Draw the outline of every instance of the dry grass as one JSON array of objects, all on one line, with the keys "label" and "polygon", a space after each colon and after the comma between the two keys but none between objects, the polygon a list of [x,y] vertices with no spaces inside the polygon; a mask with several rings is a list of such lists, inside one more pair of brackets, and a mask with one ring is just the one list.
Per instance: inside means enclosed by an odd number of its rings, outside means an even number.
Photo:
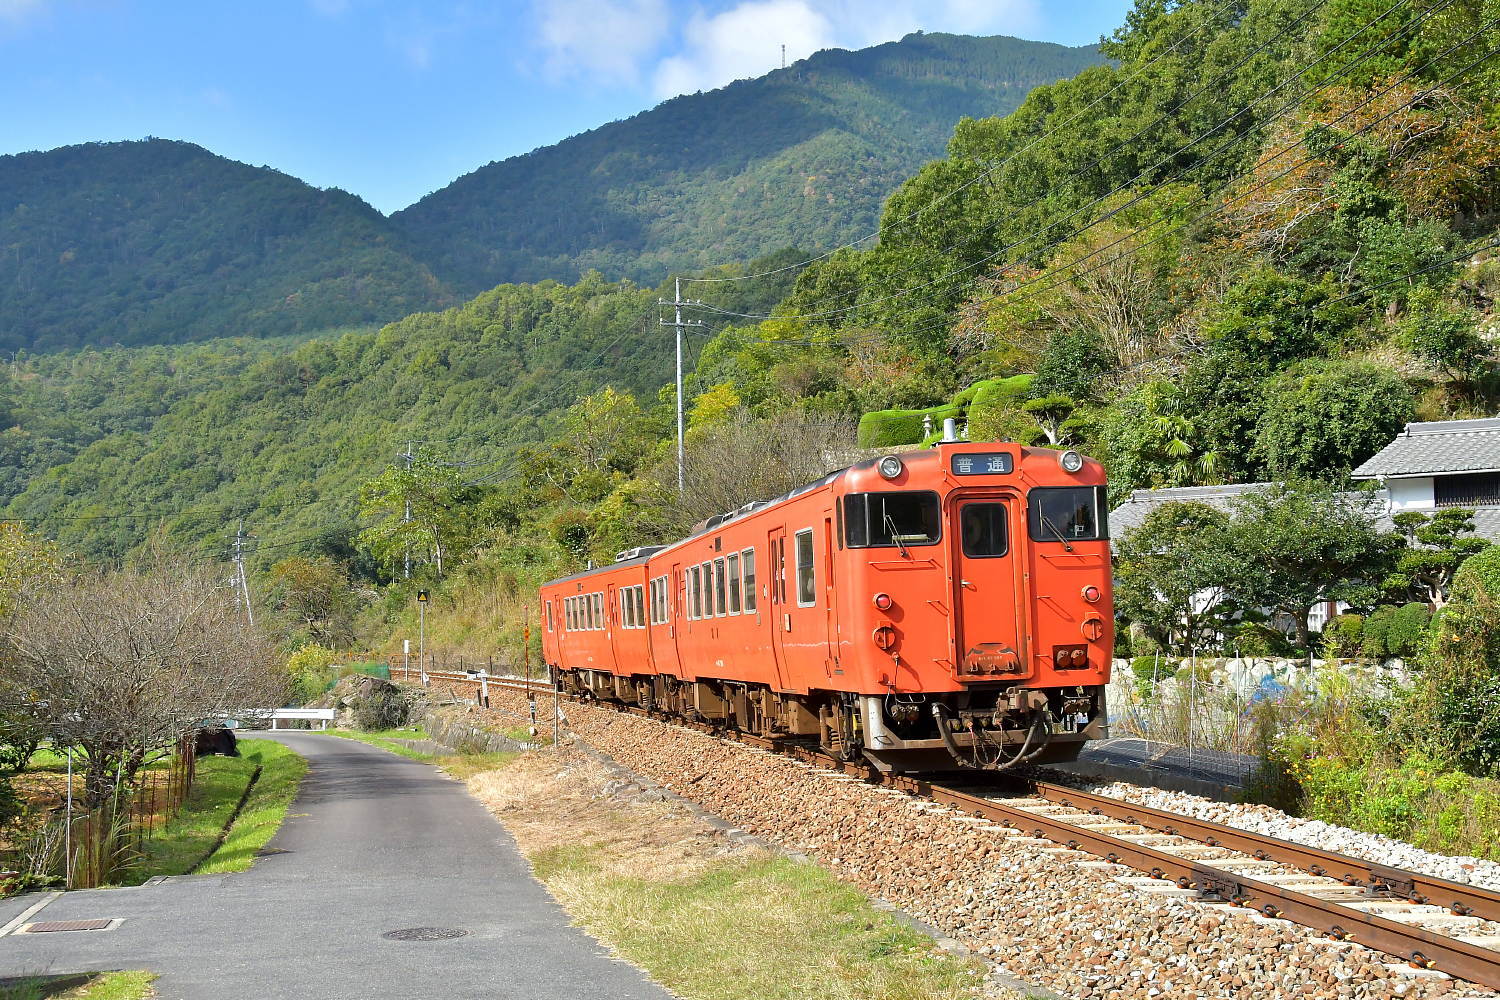
[{"label": "dry grass", "polygon": [[938,951],[930,938],[871,905],[868,899],[817,865],[736,844],[676,801],[661,801],[628,786],[590,758],[572,753],[560,759],[551,752],[524,755],[501,770],[475,774],[468,786],[510,829],[541,879],[581,926],[686,1000],[957,1000],[982,994],[982,965]]}]

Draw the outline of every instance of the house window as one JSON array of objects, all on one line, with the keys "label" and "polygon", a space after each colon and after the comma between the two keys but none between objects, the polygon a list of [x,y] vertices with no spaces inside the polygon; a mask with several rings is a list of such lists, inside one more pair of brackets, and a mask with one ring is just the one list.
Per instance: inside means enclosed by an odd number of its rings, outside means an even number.
[{"label": "house window", "polygon": [[1500,473],[1473,473],[1438,477],[1434,480],[1434,499],[1436,507],[1474,507],[1500,504]]}]

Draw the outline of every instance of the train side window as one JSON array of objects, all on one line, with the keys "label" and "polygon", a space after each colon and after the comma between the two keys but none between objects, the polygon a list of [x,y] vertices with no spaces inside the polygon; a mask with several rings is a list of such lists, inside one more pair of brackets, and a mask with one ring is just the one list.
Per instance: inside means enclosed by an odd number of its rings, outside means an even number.
[{"label": "train side window", "polygon": [[635,627],[640,628],[644,628],[646,624],[644,585],[637,585],[632,588],[634,604]]},{"label": "train side window", "polygon": [[632,627],[630,599],[630,594],[628,586],[627,588],[622,588],[618,591],[619,607],[619,614],[622,627],[627,629]]},{"label": "train side window", "polygon": [[602,593],[596,593],[593,595],[592,606],[596,630],[604,630],[606,625],[605,620],[605,611]]},{"label": "train side window", "polygon": [[737,553],[732,553],[726,558],[728,587],[728,614],[733,615],[739,615],[741,611],[741,589],[740,558]]},{"label": "train side window", "polygon": [[714,561],[713,573],[714,577],[715,611],[715,616],[725,616],[727,612],[726,595],[726,566],[724,558],[719,558]]},{"label": "train side window", "polygon": [[563,602],[563,611],[564,631],[573,631],[571,610],[572,612],[571,598],[565,598]]},{"label": "train side window", "polygon": [[1008,553],[1008,528],[1006,506],[1001,503],[972,503],[963,506],[960,519],[963,552],[966,556],[980,558],[999,557]]},{"label": "train side window", "polygon": [[798,606],[809,607],[815,605],[816,595],[813,542],[813,533],[810,528],[796,533],[795,540],[795,552],[797,564],[797,592]]},{"label": "train side window", "polygon": [[691,569],[691,609],[690,616],[694,619],[700,619],[702,615],[702,565],[694,565]]},{"label": "train side window", "polygon": [[551,600],[549,599],[544,602],[546,619],[546,628],[549,633],[554,632],[553,606]]},{"label": "train side window", "polygon": [[743,609],[745,613],[756,612],[758,599],[756,569],[756,557],[754,548],[746,548],[740,553],[743,570],[744,588],[744,596]]}]

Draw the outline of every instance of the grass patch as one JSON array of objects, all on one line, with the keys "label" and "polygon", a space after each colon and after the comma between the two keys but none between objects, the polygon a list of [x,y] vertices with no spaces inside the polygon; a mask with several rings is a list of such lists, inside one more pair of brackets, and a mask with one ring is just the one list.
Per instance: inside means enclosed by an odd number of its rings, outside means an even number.
[{"label": "grass patch", "polygon": [[256,853],[263,848],[279,828],[307,770],[306,760],[284,745],[268,740],[247,740],[240,743],[242,754],[260,763],[262,772],[242,810],[219,848],[194,871],[202,873],[229,873],[247,870],[253,864]]},{"label": "grass patch", "polygon": [[514,834],[538,876],[581,926],[684,1000],[799,1000],[808,996],[838,1000],[969,1000],[983,983],[983,964],[941,952],[930,937],[904,924],[816,864],[725,843],[724,837],[679,803],[610,793],[616,777],[586,758],[536,754],[470,780],[469,787]]},{"label": "grass patch", "polygon": [[515,752],[439,755],[422,752],[406,746],[394,739],[431,739],[422,729],[409,728],[370,732],[342,730],[327,730],[325,734],[365,743],[413,760],[436,765],[459,780],[466,780],[476,774],[502,767],[520,754]]},{"label": "grass patch", "polygon": [[150,984],[158,977],[153,973],[138,971],[121,971],[84,975],[50,976],[30,979],[19,982],[0,981],[0,1000],[147,1000],[155,995]]},{"label": "grass patch", "polygon": [[194,784],[182,809],[146,842],[140,863],[131,870],[129,881],[134,885],[152,877],[186,874],[212,850],[229,822],[261,760],[258,754],[263,741],[242,741],[242,757],[204,757],[197,762]]}]

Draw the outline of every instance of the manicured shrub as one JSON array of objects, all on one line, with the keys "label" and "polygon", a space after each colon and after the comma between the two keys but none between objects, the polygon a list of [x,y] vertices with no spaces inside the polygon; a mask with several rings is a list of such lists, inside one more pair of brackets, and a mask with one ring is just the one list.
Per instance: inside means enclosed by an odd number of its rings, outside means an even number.
[{"label": "manicured shrub", "polygon": [[1398,607],[1391,616],[1385,640],[1388,655],[1409,658],[1415,656],[1425,647],[1428,628],[1431,618],[1431,612],[1427,605],[1414,602]]},{"label": "manicured shrub", "polygon": [[1364,656],[1375,658],[1384,658],[1390,655],[1387,639],[1392,627],[1392,623],[1398,609],[1390,605],[1383,605],[1376,608],[1365,620],[1360,648]]},{"label": "manicured shrub", "polygon": [[940,432],[942,421],[947,418],[961,416],[960,408],[951,403],[924,409],[895,409],[867,412],[860,419],[855,443],[860,447],[874,449],[919,443],[924,437],[924,417],[930,417],[935,432]]},{"label": "manicured shrub", "polygon": [[1325,654],[1332,657],[1352,657],[1360,655],[1363,641],[1365,620],[1362,615],[1351,613],[1346,613],[1334,617],[1324,626],[1323,633],[1325,645]]},{"label": "manicured shrub", "polygon": [[1500,546],[1491,546],[1470,557],[1463,562],[1455,573],[1452,589],[1452,597],[1456,600],[1474,599],[1482,595],[1492,598],[1500,598]]}]

